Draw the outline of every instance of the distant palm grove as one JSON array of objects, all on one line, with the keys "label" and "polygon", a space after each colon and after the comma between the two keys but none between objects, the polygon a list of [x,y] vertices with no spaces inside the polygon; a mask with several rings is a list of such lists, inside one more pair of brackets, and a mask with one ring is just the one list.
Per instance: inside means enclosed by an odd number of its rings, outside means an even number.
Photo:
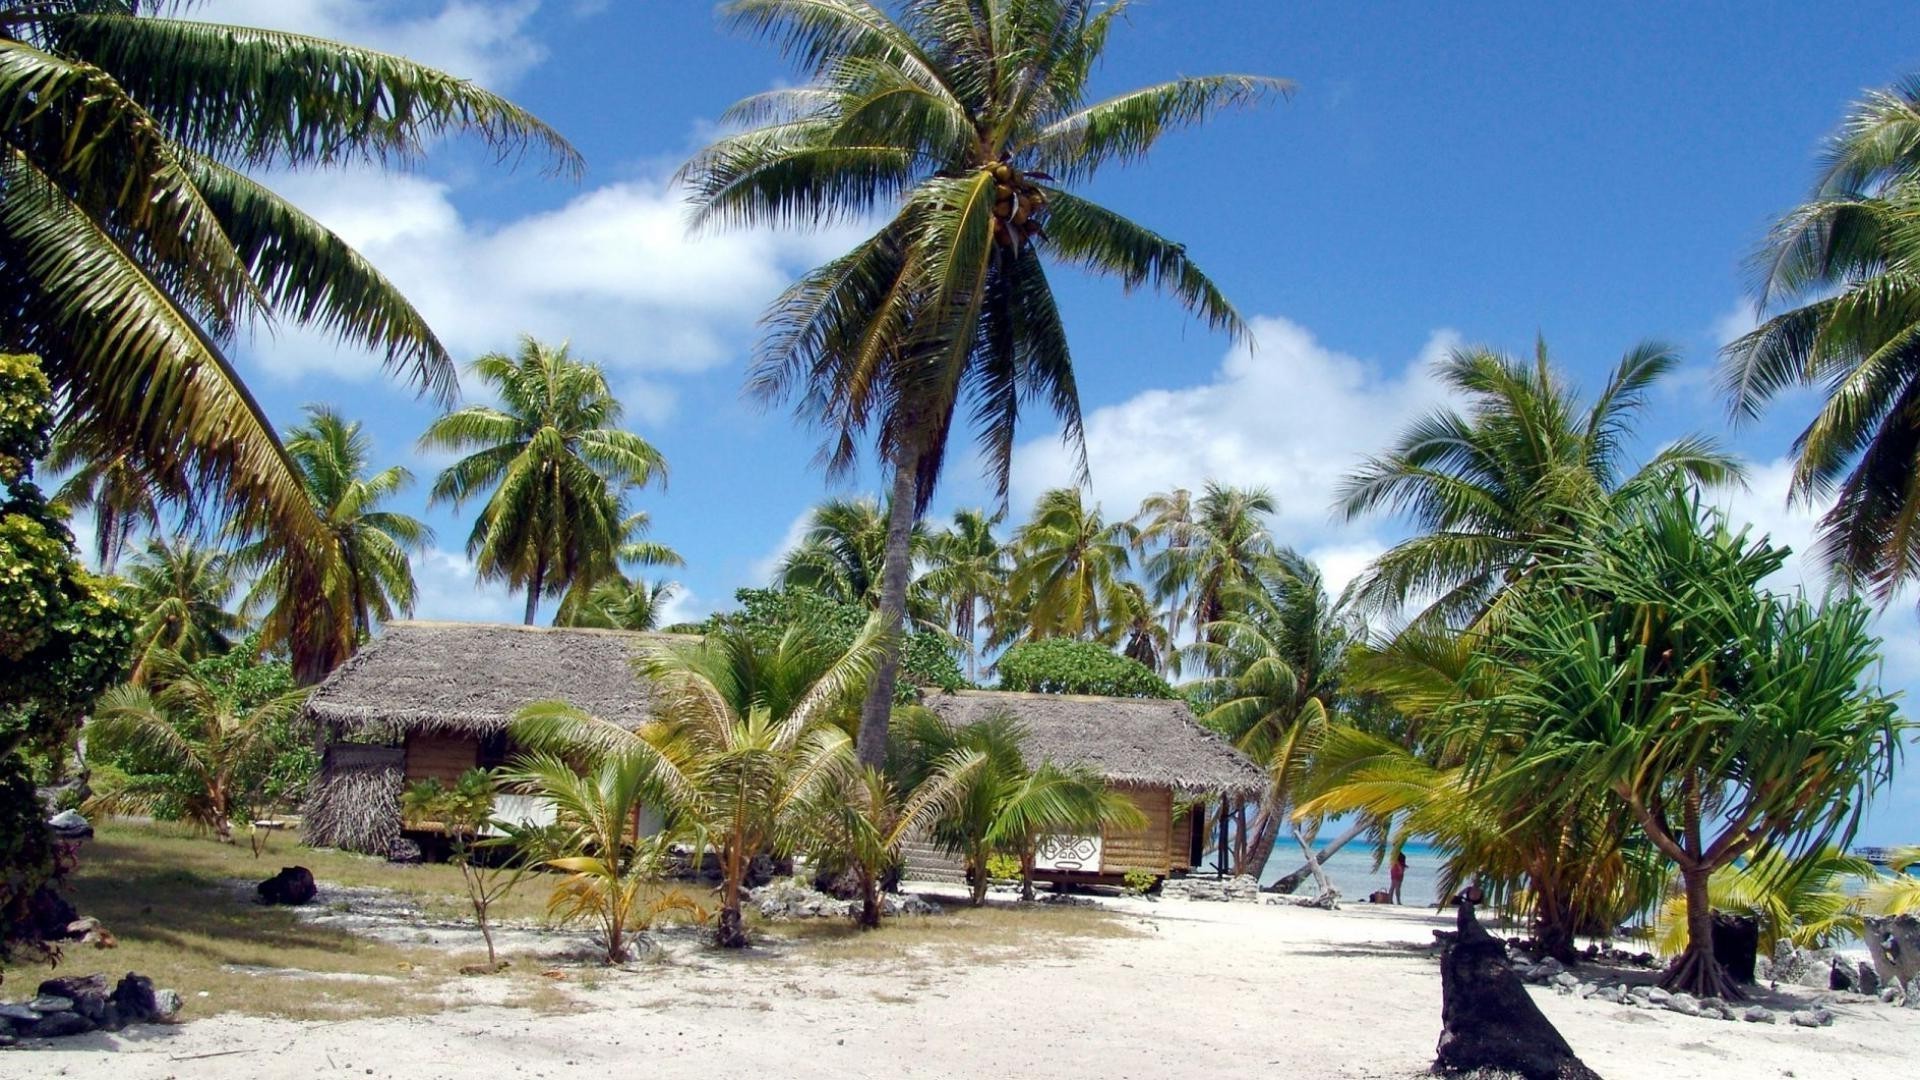
[{"label": "distant palm grove", "polygon": [[[1049,275],[1067,266],[1160,295],[1232,341],[1251,329],[1184,245],[1084,194],[1103,168],[1145,162],[1162,137],[1293,92],[1265,75],[1191,76],[1095,99],[1091,77],[1127,5],[1061,0],[729,0],[724,17],[792,61],[794,84],[741,102],[678,174],[691,226],[866,229],[853,248],[799,275],[770,305],[744,390],[817,435],[827,479],[878,467],[884,491],[823,493],[796,544],[721,610],[684,614],[674,571],[703,558],[652,532],[653,500],[718,501],[729,493],[669,487],[669,455],[635,429],[598,358],[532,335],[459,359],[377,267],[258,178],[345,165],[404,165],[455,134],[566,175],[582,166],[564,137],[512,103],[435,69],[344,43],[197,23],[168,5],[51,0],[0,4],[0,257],[6,354],[0,374],[0,657],[11,672],[0,694],[0,838],[32,832],[34,788],[90,768],[94,810],[178,817],[230,840],[233,822],[298,803],[319,761],[299,718],[304,695],[395,620],[430,615],[415,574],[434,533],[398,501],[413,493],[459,517],[475,580],[514,595],[524,624],[670,634],[635,671],[660,697],[661,724],[628,733],[560,701],[529,708],[513,729],[525,753],[472,784],[551,800],[570,846],[541,863],[565,875],[553,909],[595,925],[610,961],[656,916],[635,890],[659,871],[632,830],[641,806],[664,807],[724,863],[710,915],[718,945],[744,945],[741,887],[756,854],[817,854],[848,881],[871,928],[908,836],[925,834],[966,862],[982,899],[990,860],[1031,883],[1041,836],[1130,820],[1093,775],[1024,756],[1017,724],[941,727],[919,703],[961,688],[1175,700],[1260,767],[1264,792],[1195,806],[1221,867],[1326,890],[1322,861],[1354,842],[1384,859],[1414,843],[1439,851],[1447,894],[1475,883],[1554,954],[1659,923],[1671,989],[1738,998],[1710,945],[1714,909],[1754,913],[1772,937],[1831,939],[1872,911],[1920,911],[1912,877],[1838,885],[1845,917],[1814,928],[1782,896],[1848,848],[1912,730],[1880,678],[1874,616],[1920,576],[1920,171],[1920,80],[1867,95],[1838,125],[1806,203],[1786,209],[1759,254],[1762,321],[1721,357],[1723,404],[1743,418],[1804,387],[1820,398],[1793,447],[1795,498],[1823,501],[1819,557],[1837,586],[1817,599],[1779,583],[1787,551],[1717,509],[1746,467],[1706,430],[1645,446],[1641,414],[1683,358],[1660,342],[1631,342],[1598,385],[1575,386],[1544,341],[1523,355],[1463,346],[1436,363],[1447,402],[1347,469],[1333,506],[1290,509],[1389,524],[1401,538],[1349,582],[1334,582],[1283,532],[1276,493],[1241,476],[1197,476],[1123,506],[1093,496],[1072,338]],[[269,419],[228,355],[250,328],[271,320],[379,353],[392,380],[435,407],[413,450],[440,467],[419,477],[337,402]],[[28,937],[32,896],[60,872],[48,844],[0,842],[0,939]],[[1058,427],[1077,469],[1073,484],[1012,499],[1016,436],[1033,416]],[[956,508],[938,501],[949,455],[982,462],[989,505]],[[410,792],[419,813],[454,821],[458,792]],[[1185,198],[1156,208],[1172,228],[1223,208]]]}]

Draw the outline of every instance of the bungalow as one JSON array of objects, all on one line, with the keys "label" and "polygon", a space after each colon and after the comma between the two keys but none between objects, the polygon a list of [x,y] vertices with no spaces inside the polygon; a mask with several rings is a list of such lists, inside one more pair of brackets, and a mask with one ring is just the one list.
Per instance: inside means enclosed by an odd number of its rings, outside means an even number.
[{"label": "bungalow", "polygon": [[[506,731],[519,709],[537,701],[564,700],[631,729],[649,718],[650,688],[634,674],[633,662],[648,646],[691,639],[659,634],[451,622],[395,621],[316,687],[305,708],[324,749],[321,769],[304,812],[311,843],[385,855],[402,833],[399,797],[407,784],[431,778],[449,782],[471,768],[501,765],[514,751]],[[501,807],[508,816],[530,816],[531,807]]]},{"label": "bungalow", "polygon": [[[1130,800],[1147,816],[1147,826],[1136,830],[1106,829],[1098,836],[1053,836],[1042,846],[1036,865],[1038,879],[1065,883],[1117,882],[1131,870],[1147,870],[1161,877],[1198,866],[1205,847],[1203,816],[1185,810],[1199,800],[1224,796],[1257,797],[1268,786],[1264,773],[1220,736],[1196,723],[1184,701],[985,691],[931,694],[924,704],[952,725],[965,725],[996,714],[1009,714],[1026,729],[1028,759],[1089,767]],[[960,870],[954,858],[923,843],[909,847],[908,875],[937,879],[954,877]]]}]

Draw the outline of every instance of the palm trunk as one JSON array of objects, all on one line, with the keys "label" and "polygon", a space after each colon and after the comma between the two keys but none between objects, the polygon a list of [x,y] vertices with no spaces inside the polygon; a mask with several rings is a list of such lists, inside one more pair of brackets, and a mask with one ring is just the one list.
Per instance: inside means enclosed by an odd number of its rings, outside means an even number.
[{"label": "palm trunk", "polygon": [[[1279,878],[1263,890],[1285,895],[1293,893],[1312,873],[1312,863],[1303,863],[1292,872]],[[1317,861],[1323,862],[1341,850],[1351,841],[1366,831],[1367,824],[1363,819],[1352,824],[1339,836],[1317,853]]]},{"label": "palm trunk", "polygon": [[1243,841],[1244,851],[1237,873],[1251,875],[1257,879],[1263,874],[1277,840],[1283,815],[1278,807],[1263,801]]},{"label": "palm trunk", "polygon": [[1293,828],[1293,834],[1305,856],[1309,870],[1316,883],[1319,896],[1323,897],[1336,892],[1326,874],[1312,845],[1312,839],[1306,835],[1300,826],[1296,824]]},{"label": "palm trunk", "polygon": [[535,626],[547,562],[545,554],[543,550],[536,558],[534,570],[527,586],[527,597],[524,624],[528,626]]},{"label": "palm trunk", "polygon": [[1033,877],[1035,860],[1035,854],[1031,847],[1022,851],[1020,858],[1021,868],[1021,898],[1023,902],[1032,902],[1035,898]]},{"label": "palm trunk", "polygon": [[716,944],[722,948],[741,948],[749,944],[744,930],[741,900],[741,882],[744,866],[740,853],[744,845],[736,844],[730,846],[724,857],[724,878],[722,888],[722,903],[716,930]]},{"label": "palm trunk", "polygon": [[882,592],[879,612],[886,639],[880,661],[864,699],[857,743],[859,763],[877,769],[885,769],[888,746],[888,729],[901,656],[901,638],[911,566],[910,540],[915,517],[917,494],[914,455],[902,452],[895,463],[882,580]]},{"label": "palm trunk", "polygon": [[974,869],[970,898],[971,906],[979,907],[984,905],[988,890],[989,878],[987,867],[987,855],[985,847],[981,846],[975,849],[971,856]]},{"label": "palm trunk", "polygon": [[863,865],[859,869],[862,904],[858,919],[858,925],[863,929],[879,929],[881,922],[881,904],[877,876],[871,869]]}]

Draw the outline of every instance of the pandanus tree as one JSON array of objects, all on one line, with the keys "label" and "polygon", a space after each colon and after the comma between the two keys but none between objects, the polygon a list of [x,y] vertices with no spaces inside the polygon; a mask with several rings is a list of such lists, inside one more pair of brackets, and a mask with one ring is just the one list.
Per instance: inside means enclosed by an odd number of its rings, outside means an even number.
[{"label": "pandanus tree", "polygon": [[1888,597],[1920,575],[1920,428],[1914,420],[1920,401],[1920,221],[1920,77],[1914,77],[1858,101],[1826,147],[1826,164],[1808,200],[1782,217],[1755,261],[1760,279],[1755,301],[1762,311],[1783,307],[1725,349],[1724,382],[1736,415],[1751,417],[1791,387],[1818,386],[1826,399],[1796,440],[1791,497],[1813,503],[1835,497],[1821,524],[1822,551],[1844,575]]},{"label": "pandanus tree", "polygon": [[335,595],[342,568],[293,462],[226,352],[247,329],[275,321],[312,329],[382,355],[390,371],[427,394],[447,398],[455,388],[452,360],[417,310],[349,244],[250,175],[262,171],[412,163],[441,135],[473,131],[506,156],[537,147],[570,172],[579,162],[564,140],[530,114],[464,80],[385,53],[297,34],[204,23],[171,16],[194,5],[170,0],[14,0],[0,3],[0,143],[0,332],[10,349],[40,354],[61,410],[61,427],[95,443],[91,457],[124,456],[143,478],[276,543],[305,590]]},{"label": "pandanus tree", "polygon": [[1377,610],[1398,610],[1414,600],[1426,604],[1418,619],[1457,625],[1474,622],[1486,614],[1503,588],[1531,572],[1543,542],[1566,530],[1580,510],[1622,501],[1676,478],[1711,485],[1739,479],[1739,464],[1704,437],[1682,437],[1628,472],[1628,444],[1651,387],[1677,363],[1677,355],[1655,344],[1641,344],[1623,356],[1597,398],[1583,404],[1554,369],[1543,341],[1531,362],[1481,349],[1454,350],[1438,367],[1439,380],[1467,402],[1465,412],[1446,407],[1412,423],[1387,453],[1370,459],[1343,482],[1338,509],[1350,520],[1383,511],[1410,517],[1417,533],[1380,556],[1352,586],[1358,601]]},{"label": "pandanus tree", "polygon": [[467,453],[439,474],[429,501],[461,506],[473,499],[484,500],[467,545],[482,580],[502,581],[526,594],[525,623],[534,625],[542,596],[562,596],[576,580],[598,581],[617,571],[623,549],[633,538],[626,498],[629,490],[666,479],[666,459],[645,438],[617,426],[624,412],[599,366],[575,359],[566,343],[554,347],[524,336],[515,355],[487,353],[472,364],[473,375],[497,395],[502,406],[471,404],[436,419],[420,438],[420,449]]},{"label": "pandanus tree", "polygon": [[1735,533],[1716,514],[1701,512],[1693,495],[1677,486],[1608,518],[1589,518],[1581,529],[1588,539],[1556,554],[1548,570],[1553,587],[1529,589],[1476,662],[1501,689],[1458,708],[1491,730],[1485,745],[1516,748],[1481,775],[1491,790],[1512,798],[1537,789],[1541,769],[1562,780],[1567,791],[1612,796],[1678,871],[1686,900],[1688,946],[1662,980],[1667,988],[1726,998],[1740,995],[1711,952],[1710,882],[1714,872],[1741,859],[1783,858],[1782,866],[1798,867],[1831,845],[1848,843],[1874,793],[1890,781],[1904,729],[1893,700],[1868,682],[1880,656],[1865,603],[1850,597],[1816,605],[1801,597],[1775,597],[1761,583],[1783,563],[1786,551]]},{"label": "pandanus tree", "polygon": [[296,661],[295,679],[310,684],[347,659],[378,623],[412,613],[417,595],[410,557],[432,540],[432,530],[415,518],[381,506],[413,482],[410,471],[398,465],[374,471],[371,465],[372,443],[359,421],[348,421],[327,407],[309,406],[306,422],[285,433],[284,445],[324,526],[340,572],[332,578],[330,592],[311,592],[274,540],[256,540],[235,552],[236,565],[255,576],[245,602],[247,610],[261,613],[262,642],[269,648],[284,647]]},{"label": "pandanus tree", "polygon": [[[807,273],[775,302],[750,386],[765,401],[796,399],[802,416],[824,431],[823,456],[831,473],[846,473],[870,447],[892,476],[880,612],[896,637],[907,607],[911,528],[934,494],[954,424],[969,410],[987,472],[1004,498],[1021,408],[1038,400],[1061,420],[1068,443],[1081,447],[1081,412],[1067,335],[1045,267],[1050,260],[1165,291],[1213,327],[1243,335],[1242,318],[1180,245],[1074,192],[1105,165],[1141,159],[1166,134],[1288,89],[1277,80],[1235,75],[1177,79],[1096,102],[1088,101],[1092,72],[1127,4],[1069,0],[903,0],[890,11],[871,0],[731,0],[724,9],[737,26],[774,37],[804,71],[805,85],[750,97],[726,117],[745,129],[718,139],[683,168],[701,225],[815,225],[887,215],[883,224],[850,252]],[[895,640],[866,696],[858,745],[864,762],[881,766],[899,656]]]}]

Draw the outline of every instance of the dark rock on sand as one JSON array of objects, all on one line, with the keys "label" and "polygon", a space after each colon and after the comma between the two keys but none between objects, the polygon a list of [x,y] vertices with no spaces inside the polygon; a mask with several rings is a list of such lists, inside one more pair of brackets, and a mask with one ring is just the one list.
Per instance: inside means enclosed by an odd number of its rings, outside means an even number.
[{"label": "dark rock on sand", "polygon": [[1750,985],[1755,982],[1755,972],[1759,943],[1758,921],[1754,917],[1715,912],[1712,915],[1712,930],[1711,941],[1714,958],[1736,983]]},{"label": "dark rock on sand", "polygon": [[317,892],[317,887],[311,871],[304,867],[296,866],[284,868],[275,876],[259,883],[256,888],[261,904],[299,906],[312,902]]}]

